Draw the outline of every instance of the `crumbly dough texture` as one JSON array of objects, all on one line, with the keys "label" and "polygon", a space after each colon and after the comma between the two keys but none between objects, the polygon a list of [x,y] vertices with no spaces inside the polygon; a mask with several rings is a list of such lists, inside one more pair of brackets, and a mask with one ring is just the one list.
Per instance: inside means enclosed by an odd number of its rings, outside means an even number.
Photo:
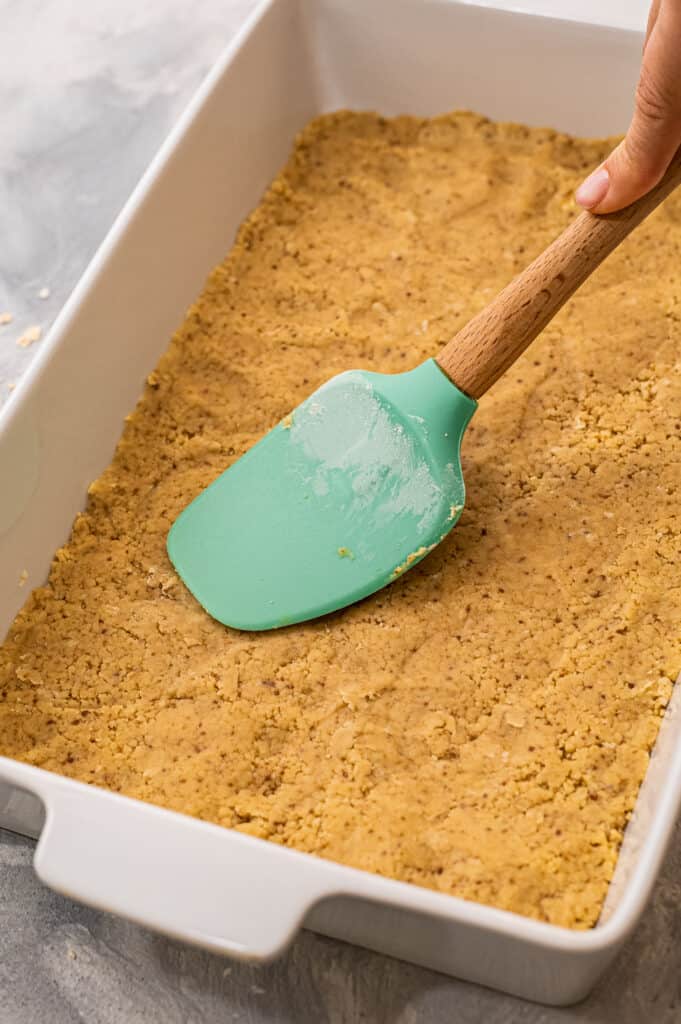
[{"label": "crumbly dough texture", "polygon": [[34,592],[0,650],[0,750],[5,755],[353,866],[574,928],[595,923],[679,663],[680,586],[677,559],[681,511],[681,196],[673,197],[615,253],[482,402],[463,444],[468,503],[458,527],[428,558],[378,595],[323,620],[261,635],[235,632],[210,620],[178,580],[165,556],[166,531],[186,503],[324,380],[349,367],[398,372],[430,357],[575,215],[572,193],[580,177],[606,153],[613,140],[588,141],[459,113],[428,120],[342,112],[314,120],[177,333],[127,423],[112,465],[92,487],[67,545],[56,554],[48,584]]}]

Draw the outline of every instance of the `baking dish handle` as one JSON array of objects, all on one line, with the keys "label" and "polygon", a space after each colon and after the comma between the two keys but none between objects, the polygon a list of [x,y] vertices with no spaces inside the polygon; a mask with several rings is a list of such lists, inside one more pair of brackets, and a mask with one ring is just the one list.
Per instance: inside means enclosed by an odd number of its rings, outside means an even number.
[{"label": "baking dish handle", "polygon": [[174,937],[191,941],[208,949],[252,961],[265,961],[279,954],[293,938],[308,910],[327,893],[325,863],[266,842],[4,759],[0,758],[0,780],[38,795],[45,806],[45,820],[33,862],[39,878],[51,888],[103,910],[110,911]]}]

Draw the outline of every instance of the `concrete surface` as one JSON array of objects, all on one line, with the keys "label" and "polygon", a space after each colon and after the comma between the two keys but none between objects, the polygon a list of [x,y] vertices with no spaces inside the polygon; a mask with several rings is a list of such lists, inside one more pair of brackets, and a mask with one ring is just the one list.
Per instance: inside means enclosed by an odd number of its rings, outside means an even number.
[{"label": "concrete surface", "polygon": [[[634,937],[593,995],[579,1007],[558,1011],[535,1006],[304,932],[284,959],[264,970],[241,966],[156,936],[116,918],[79,906],[50,892],[38,882],[31,868],[32,842],[0,831],[0,1024],[176,1024],[241,1021],[250,1024],[478,1024],[602,1024],[675,1023],[681,1021],[681,832],[679,828],[651,905]],[[15,344],[19,335],[32,324],[48,327],[139,176],[208,67],[254,5],[254,0],[151,0],[144,5],[134,0],[0,0],[0,310],[14,313],[14,323],[0,328],[0,403],[29,364],[41,341],[24,348]],[[644,23],[647,0],[499,0],[500,5],[611,21],[629,26]]]}]

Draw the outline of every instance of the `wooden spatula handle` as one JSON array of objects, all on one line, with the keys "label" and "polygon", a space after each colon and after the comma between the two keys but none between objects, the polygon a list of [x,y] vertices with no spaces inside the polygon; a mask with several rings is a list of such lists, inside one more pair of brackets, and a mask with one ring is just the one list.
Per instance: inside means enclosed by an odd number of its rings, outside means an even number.
[{"label": "wooden spatula handle", "polygon": [[598,216],[584,211],[518,276],[484,309],[478,314],[443,348],[436,360],[440,367],[460,390],[476,399],[483,395],[522,353],[576,290],[629,233],[681,183],[681,150],[679,150],[662,180],[645,196],[619,212]]}]

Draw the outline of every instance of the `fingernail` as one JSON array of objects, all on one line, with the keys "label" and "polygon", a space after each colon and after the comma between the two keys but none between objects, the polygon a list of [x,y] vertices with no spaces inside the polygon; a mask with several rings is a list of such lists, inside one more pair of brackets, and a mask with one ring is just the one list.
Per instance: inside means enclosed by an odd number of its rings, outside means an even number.
[{"label": "fingernail", "polygon": [[610,181],[609,173],[605,167],[601,167],[595,171],[580,185],[575,194],[575,198],[578,204],[587,209],[592,209],[601,203],[605,197],[609,189]]}]

